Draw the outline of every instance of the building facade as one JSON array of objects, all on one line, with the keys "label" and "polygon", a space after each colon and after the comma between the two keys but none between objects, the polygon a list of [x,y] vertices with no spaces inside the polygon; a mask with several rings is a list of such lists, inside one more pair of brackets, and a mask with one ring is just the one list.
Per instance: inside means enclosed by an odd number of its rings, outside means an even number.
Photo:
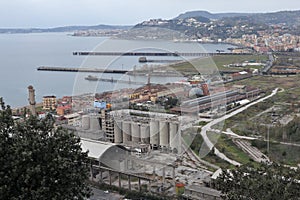
[{"label": "building facade", "polygon": [[44,96],[43,99],[43,110],[55,110],[57,106],[57,103],[56,96],[52,95],[53,96]]}]

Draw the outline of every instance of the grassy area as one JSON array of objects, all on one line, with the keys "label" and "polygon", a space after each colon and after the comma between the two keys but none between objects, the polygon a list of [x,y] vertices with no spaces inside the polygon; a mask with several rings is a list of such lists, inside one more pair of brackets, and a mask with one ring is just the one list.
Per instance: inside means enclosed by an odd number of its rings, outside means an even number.
[{"label": "grassy area", "polygon": [[[209,153],[203,158],[202,159],[208,162],[220,167],[224,169],[231,169],[235,167],[235,166],[232,165],[226,161],[225,161],[217,156],[212,152]],[[211,169],[211,171],[213,171],[216,169]]]},{"label": "grassy area", "polygon": [[[203,74],[207,73],[208,74],[214,73],[215,72],[224,70],[229,71],[233,71],[240,70],[243,68],[237,67],[224,67],[224,65],[227,65],[236,63],[240,63],[246,61],[254,60],[257,62],[265,61],[269,58],[265,55],[217,55],[217,56],[201,58],[195,59],[188,62],[177,63],[175,64],[170,65],[170,67],[174,68],[175,70],[180,72],[184,74],[193,74],[201,72]],[[252,66],[248,68],[260,68],[260,66]]]},{"label": "grassy area", "polygon": [[[216,133],[212,132],[208,132],[208,136],[213,143],[216,143],[215,146],[220,151],[225,154],[228,158],[235,160],[243,164],[245,164],[251,162],[255,165],[255,162],[245,153],[234,144],[231,139],[224,135],[220,135]],[[193,141],[191,145],[191,149],[198,155],[200,151],[200,155],[204,160],[209,162],[215,165],[219,166],[223,168],[233,168],[234,166],[223,160],[218,157],[211,151],[207,153],[209,151],[205,144],[201,135],[197,134]]]},{"label": "grassy area", "polygon": [[257,140],[252,142],[252,145],[256,147],[270,157],[271,160],[281,163],[287,164],[292,166],[296,166],[299,162],[300,164],[300,156],[299,151],[300,153],[300,147],[296,146],[286,145],[281,144],[277,142],[270,142],[270,150],[268,153],[267,146],[267,142],[265,141],[259,141]]},{"label": "grassy area", "polygon": [[226,135],[222,135],[219,139],[217,144],[215,145],[217,149],[223,153],[229,158],[236,161],[241,163],[244,164],[251,162],[254,163],[254,161],[244,152],[233,143],[232,139],[228,138]]},{"label": "grassy area", "polygon": [[231,84],[226,84],[228,85],[237,84],[242,85],[246,85],[259,88],[263,90],[271,90],[278,87],[280,88],[287,89],[298,87],[299,87],[300,75],[296,75],[296,76],[283,77],[269,76],[257,76],[247,79],[242,80]]},{"label": "grassy area", "polygon": [[[230,55],[224,56],[226,55],[221,55],[219,56],[215,56],[212,58],[216,65],[219,69],[219,70],[226,69],[224,70],[229,69],[231,68],[224,68],[223,64],[224,65],[232,64],[236,63],[239,63],[247,61],[251,61],[252,60],[256,62],[262,62],[268,60],[268,56],[264,55]],[[234,68],[237,69],[241,69],[239,68]]]}]

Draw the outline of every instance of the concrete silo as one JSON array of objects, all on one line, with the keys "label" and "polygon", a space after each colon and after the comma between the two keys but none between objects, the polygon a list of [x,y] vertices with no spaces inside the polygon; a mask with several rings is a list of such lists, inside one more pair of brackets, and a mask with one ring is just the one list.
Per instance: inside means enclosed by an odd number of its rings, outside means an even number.
[{"label": "concrete silo", "polygon": [[159,145],[162,147],[168,147],[169,145],[169,123],[166,121],[160,121],[159,124]]},{"label": "concrete silo", "polygon": [[82,129],[86,130],[90,129],[90,116],[86,115],[85,114],[82,118]]},{"label": "concrete silo", "polygon": [[150,129],[149,125],[142,124],[140,128],[141,134],[141,143],[145,144],[149,144],[150,142]]},{"label": "concrete silo", "polygon": [[135,143],[139,143],[140,141],[141,134],[140,133],[140,124],[133,122],[132,122],[131,126],[131,130],[132,142]]},{"label": "concrete silo", "polygon": [[127,121],[125,121],[122,123],[123,139],[123,143],[125,144],[129,144],[131,140],[131,122]]},{"label": "concrete silo", "polygon": [[178,152],[179,142],[179,135],[178,133],[179,127],[178,123],[174,122],[170,122],[169,125],[169,129],[170,137],[169,139],[170,143],[170,147],[173,151],[175,148]]},{"label": "concrete silo", "polygon": [[90,119],[90,128],[93,132],[94,131],[100,130],[100,124],[99,117],[97,116],[91,116]]},{"label": "concrete silo", "polygon": [[152,148],[157,148],[159,144],[159,121],[152,119],[150,122],[150,144]]},{"label": "concrete silo", "polygon": [[122,122],[119,120],[115,120],[114,123],[114,143],[115,143],[119,144],[123,142],[122,127]]}]

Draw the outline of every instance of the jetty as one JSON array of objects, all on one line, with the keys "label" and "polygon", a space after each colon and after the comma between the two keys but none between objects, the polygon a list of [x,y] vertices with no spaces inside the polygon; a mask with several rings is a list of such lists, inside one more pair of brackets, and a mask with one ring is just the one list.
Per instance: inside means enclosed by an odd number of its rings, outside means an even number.
[{"label": "jetty", "polygon": [[205,57],[219,55],[250,55],[252,54],[244,53],[228,53],[219,51],[215,53],[211,53],[191,52],[90,52],[86,51],[84,52],[73,52],[73,55],[78,56],[161,56],[176,57],[180,56],[193,57]]},{"label": "jetty", "polygon": [[129,71],[127,70],[114,69],[110,69],[92,68],[77,68],[71,67],[73,68],[65,67],[54,67],[42,66],[37,68],[38,71],[51,71],[68,72],[80,72],[97,73],[106,73],[121,74],[125,74]]}]

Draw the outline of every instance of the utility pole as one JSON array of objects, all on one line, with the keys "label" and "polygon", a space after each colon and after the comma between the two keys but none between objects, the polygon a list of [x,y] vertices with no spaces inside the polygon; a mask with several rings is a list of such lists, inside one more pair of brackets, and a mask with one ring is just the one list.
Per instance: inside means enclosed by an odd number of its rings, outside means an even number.
[{"label": "utility pole", "polygon": [[270,143],[269,138],[269,133],[270,125],[268,125],[267,139],[267,149],[268,155],[269,157],[270,146],[269,141]]}]

